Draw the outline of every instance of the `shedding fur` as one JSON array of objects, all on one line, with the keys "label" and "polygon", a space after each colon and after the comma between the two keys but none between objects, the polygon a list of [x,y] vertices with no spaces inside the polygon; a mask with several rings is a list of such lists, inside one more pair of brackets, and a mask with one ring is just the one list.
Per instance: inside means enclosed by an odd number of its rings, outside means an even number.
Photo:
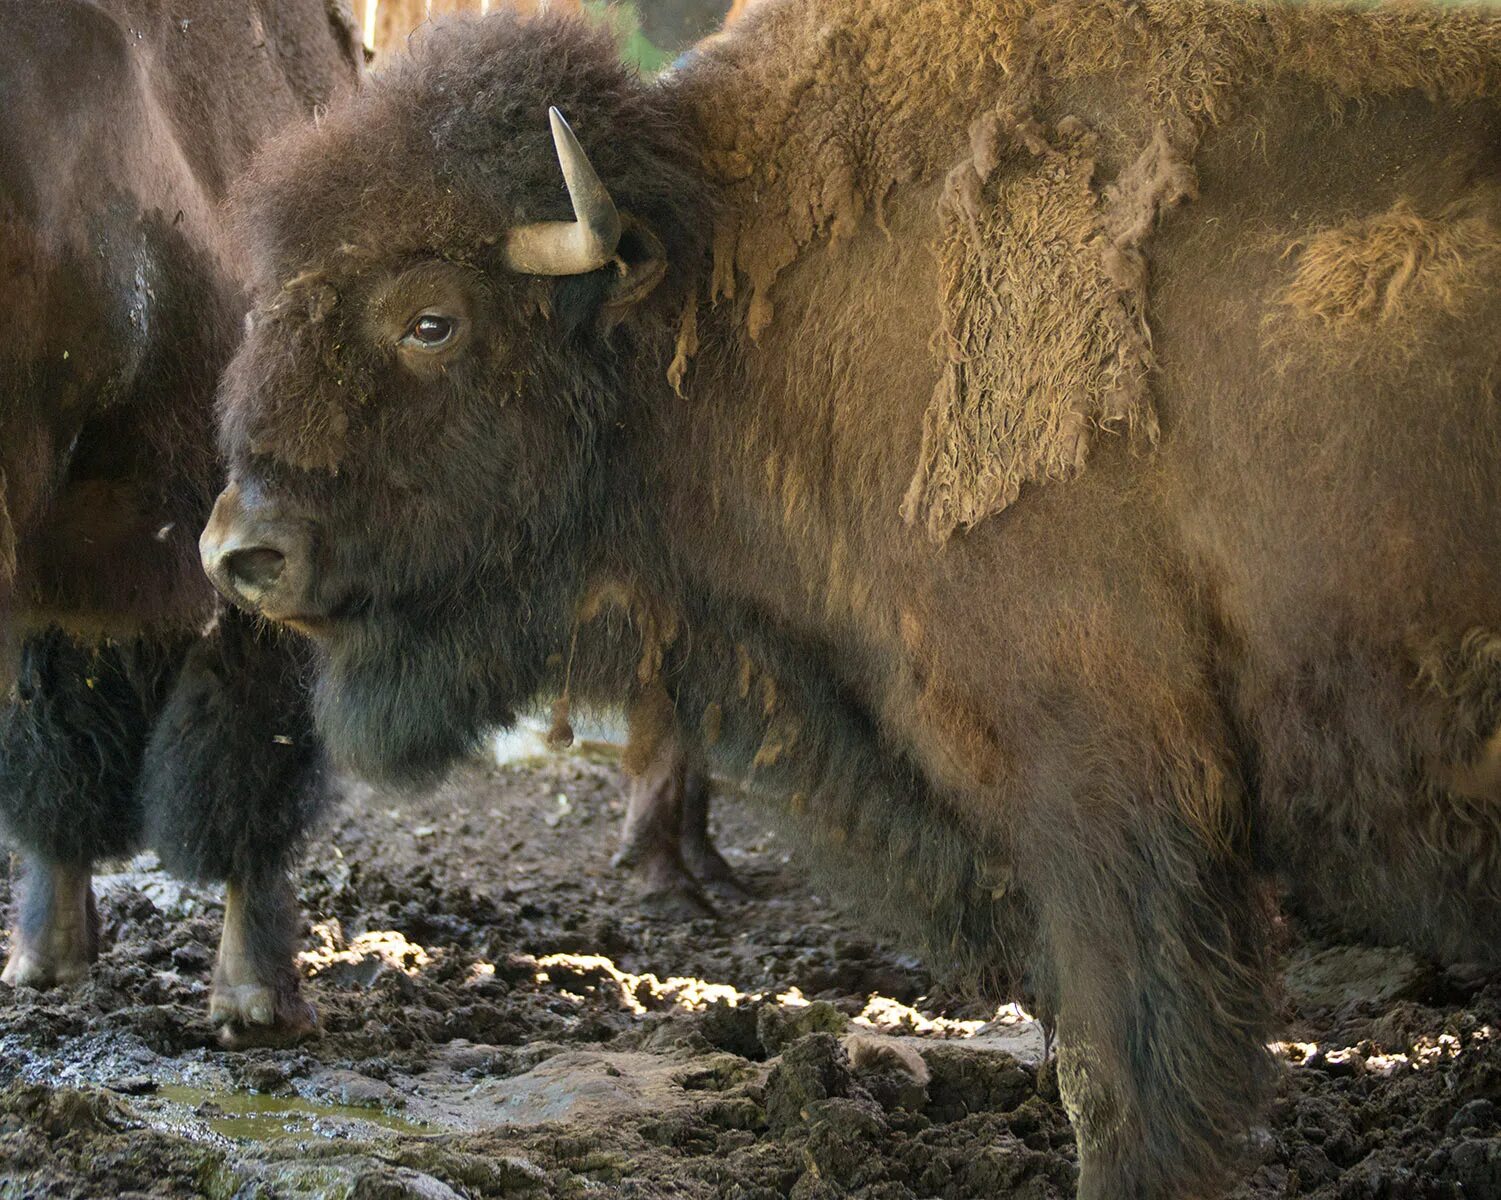
[{"label": "shedding fur", "polygon": [[926,1086],[932,1076],[925,1061],[917,1050],[892,1038],[864,1033],[850,1033],[840,1040],[850,1059],[852,1068],[857,1073],[873,1070],[896,1070],[905,1074],[916,1084]]},{"label": "shedding fur", "polygon": [[667,741],[677,730],[677,719],[672,699],[660,682],[646,688],[628,710],[628,742],[622,761],[623,768],[632,776],[641,776],[649,770]]},{"label": "shedding fur", "polygon": [[1436,311],[1458,314],[1486,277],[1494,273],[1496,256],[1501,253],[1501,232],[1486,215],[1453,213],[1430,219],[1416,212],[1410,202],[1401,199],[1390,210],[1321,231],[1292,244],[1286,253],[1296,258],[1295,273],[1281,300],[1297,316],[1318,321],[1326,331],[1339,332],[1353,326],[1381,325],[1390,328],[1413,322],[1416,313]]},{"label": "shedding fur", "polygon": [[545,739],[549,748],[555,751],[562,751],[572,746],[575,738],[575,732],[571,723],[571,710],[570,699],[565,685],[565,692],[551,706],[549,727]]},{"label": "shedding fur", "polygon": [[[1148,280],[1142,249],[1162,210],[1196,194],[1191,152],[1204,132],[1230,120],[1247,91],[1279,79],[1308,81],[1324,90],[1330,107],[1414,90],[1459,103],[1501,92],[1501,27],[1481,9],[1440,11],[1416,5],[1226,3],[1221,0],[989,0],[925,11],[920,21],[901,19],[906,0],[836,0],[823,6],[765,3],[708,46],[691,88],[706,138],[705,166],[732,196],[715,233],[710,296],[730,299],[748,285],[743,312],[752,340],[771,324],[776,281],[812,244],[847,239],[867,218],[881,223],[886,196],[899,185],[943,180],[940,323],[934,339],[940,370],[902,515],[938,542],[1013,503],[1025,483],[1070,479],[1084,468],[1095,432],[1117,428],[1154,444]],[[1288,297],[1328,320],[1342,305],[1327,289],[1353,288],[1356,310],[1395,299],[1415,277],[1452,296],[1459,272],[1442,267],[1490,235],[1477,228],[1417,229],[1411,216],[1395,214],[1391,229],[1365,231],[1366,257],[1311,244],[1304,252],[1307,275]],[[1121,80],[1123,111],[1099,157],[1121,173],[1098,194],[1091,148],[1059,136],[1076,122],[1064,115],[1047,134],[1032,119],[1052,102],[1052,86],[1104,75]],[[684,341],[672,363],[673,380],[681,381],[692,345]],[[1131,130],[1151,139],[1131,163]],[[744,68],[750,53],[765,61],[755,71]],[[1318,266],[1326,253],[1344,267]]]},{"label": "shedding fur", "polygon": [[700,724],[700,730],[704,747],[713,748],[718,742],[722,732],[724,715],[722,706],[715,702],[709,704],[704,708]]},{"label": "shedding fur", "polygon": [[608,611],[615,610],[625,615],[639,636],[641,649],[636,668],[636,680],[643,688],[659,681],[665,654],[678,637],[680,622],[677,613],[658,596],[635,583],[618,577],[606,576],[596,581],[587,592],[579,608],[578,622],[582,625],[598,620]]},{"label": "shedding fur", "polygon": [[[1069,479],[1085,466],[1092,429],[1119,427],[1156,439],[1156,421],[1145,382],[1152,357],[1145,321],[1145,274],[1136,249],[1152,227],[1159,205],[1188,196],[1192,185],[1162,140],[1154,141],[1105,205],[1094,187],[1093,139],[1076,122],[1060,123],[1052,138],[1034,122],[1009,116],[983,118],[971,129],[972,158],[951,172],[943,201],[945,234],[940,248],[943,371],[924,420],[922,456],[903,505],[903,516],[941,543],[957,527],[968,527],[1014,502],[1025,482]],[[1027,169],[999,173],[995,188],[986,187],[1011,147],[1031,157]]]},{"label": "shedding fur", "polygon": [[667,371],[668,382],[679,397],[684,396],[683,383],[692,360],[698,352],[699,345],[698,332],[698,303],[695,297],[690,297],[684,306],[672,358]]},{"label": "shedding fur", "polygon": [[852,1032],[841,1038],[840,1043],[849,1058],[852,1071],[870,1086],[877,1088],[898,1105],[920,1112],[927,1102],[931,1072],[921,1053],[914,1047],[898,1039],[865,1032]]}]

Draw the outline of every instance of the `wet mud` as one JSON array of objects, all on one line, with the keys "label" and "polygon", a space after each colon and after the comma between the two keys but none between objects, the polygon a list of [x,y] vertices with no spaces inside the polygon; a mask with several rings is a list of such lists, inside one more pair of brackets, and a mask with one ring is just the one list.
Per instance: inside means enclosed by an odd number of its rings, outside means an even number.
[{"label": "wet mud", "polygon": [[[387,796],[356,786],[309,850],[300,890],[307,917],[302,965],[323,1032],[300,1046],[231,1052],[219,1048],[205,1010],[223,895],[177,884],[143,855],[97,880],[105,950],[91,980],[69,993],[0,990],[0,1197],[446,1198],[455,1196],[816,1198],[1003,1197],[1039,1200],[1073,1195],[1074,1150],[1040,1029],[1016,1009],[998,1012],[957,995],[826,897],[754,803],[729,795],[715,808],[718,842],[755,899],[719,899],[716,918],[665,920],[640,914],[633,880],[608,865],[625,803],[614,753],[596,746],[568,756],[471,765],[426,797]],[[1283,1081],[1267,1124],[1253,1133],[1248,1174],[1235,1197],[1325,1197],[1343,1200],[1501,1200],[1501,980],[1429,967],[1390,950],[1328,945],[1292,929]]]}]

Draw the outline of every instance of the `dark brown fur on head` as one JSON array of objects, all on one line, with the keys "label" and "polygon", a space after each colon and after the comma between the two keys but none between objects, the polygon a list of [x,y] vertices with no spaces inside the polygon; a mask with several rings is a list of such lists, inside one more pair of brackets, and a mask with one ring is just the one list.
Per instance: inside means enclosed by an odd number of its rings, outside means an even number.
[{"label": "dark brown fur on head", "polygon": [[[255,269],[256,319],[291,322],[315,359],[283,364],[288,386],[265,388],[252,425],[241,431],[231,398],[229,439],[297,467],[338,470],[344,437],[358,435],[360,401],[369,390],[400,386],[377,357],[362,353],[356,330],[376,289],[404,262],[444,261],[469,274],[493,310],[489,349],[494,363],[515,374],[530,370],[531,343],[507,340],[541,315],[556,347],[592,327],[607,294],[608,272],[562,282],[517,276],[504,267],[504,233],[515,224],[573,217],[548,130],[548,108],[556,105],[569,120],[623,214],[660,240],[673,267],[696,266],[703,258],[710,222],[706,189],[698,174],[692,135],[662,95],[621,64],[612,36],[573,16],[522,18],[506,11],[477,22],[438,22],[371,87],[333,109],[318,124],[287,137],[241,182],[236,207]],[[652,312],[665,312],[682,298],[682,284],[661,288],[652,299]],[[344,377],[323,391],[328,366]]]},{"label": "dark brown fur on head", "polygon": [[[334,532],[317,547],[320,614],[382,618],[342,647],[346,686],[370,698],[350,739],[363,747],[414,739],[402,769],[424,770],[529,694],[575,598],[568,584],[539,578],[538,548],[555,542],[565,523],[609,521],[598,495],[607,485],[589,471],[601,442],[615,437],[615,412],[639,379],[665,389],[664,334],[704,264],[713,212],[687,129],[660,93],[622,65],[610,36],[573,17],[522,19],[502,12],[477,22],[439,25],[369,88],[273,149],[243,183],[236,203],[255,269],[252,328],[222,387],[223,444],[236,467],[252,463]],[[515,274],[504,262],[505,232],[517,224],[573,217],[547,124],[550,105],[565,113],[626,222],[619,258],[661,254],[668,277],[628,313],[609,307],[618,267],[556,280]],[[465,311],[467,345],[431,368],[416,366],[395,347],[402,322],[435,295]],[[388,684],[393,670],[443,711],[400,713],[352,680],[372,670]],[[499,614],[515,631],[498,629],[488,606],[519,588],[528,600]],[[439,639],[417,667],[405,638]],[[462,661],[468,682],[455,688],[448,675]]]}]

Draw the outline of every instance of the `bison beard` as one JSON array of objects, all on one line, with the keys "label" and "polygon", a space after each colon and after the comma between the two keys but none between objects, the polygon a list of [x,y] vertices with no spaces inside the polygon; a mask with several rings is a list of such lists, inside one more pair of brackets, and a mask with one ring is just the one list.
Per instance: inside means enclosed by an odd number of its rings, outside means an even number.
[{"label": "bison beard", "polygon": [[[810,848],[885,922],[994,997],[1023,996],[1057,1027],[1059,1087],[1079,1134],[1081,1196],[1161,1200],[1217,1190],[1272,1082],[1271,900],[1352,932],[1495,965],[1501,924],[1501,577],[1501,417],[1489,387],[1497,365],[1501,20],[1485,12],[1164,1],[1156,4],[769,0],[663,80],[648,86],[621,70],[607,41],[574,21],[501,17],[434,35],[360,97],[261,159],[240,199],[256,280],[256,326],[225,379],[222,436],[233,469],[204,552],[225,592],[314,634],[323,660],[318,725],[344,760],[380,776],[435,772],[488,722],[549,692],[638,705],[667,739],[684,730],[782,810]],[[559,226],[617,227],[587,185],[570,202],[545,114],[563,111],[619,211],[616,255],[577,265],[592,242]],[[255,548],[287,563],[281,585],[240,591],[220,552],[234,533],[256,526],[313,531]],[[568,246],[576,276],[552,279],[538,245]]]},{"label": "bison beard", "polygon": [[399,787],[434,783],[460,756],[474,750],[487,730],[514,722],[514,712],[497,705],[496,697],[529,696],[537,690],[538,679],[519,680],[504,674],[504,664],[494,662],[497,641],[492,612],[448,606],[432,621],[362,623],[323,643],[319,656],[320,672],[314,695],[315,721],[342,764]]}]

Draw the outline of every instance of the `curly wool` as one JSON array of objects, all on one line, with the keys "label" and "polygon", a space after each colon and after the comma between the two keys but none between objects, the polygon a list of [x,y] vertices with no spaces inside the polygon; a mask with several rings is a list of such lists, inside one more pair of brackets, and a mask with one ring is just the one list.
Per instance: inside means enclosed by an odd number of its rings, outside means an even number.
[{"label": "curly wool", "polygon": [[[1331,107],[1414,90],[1458,103],[1501,93],[1501,21],[1481,8],[1254,3],[1226,0],[986,0],[971,4],[844,0],[816,4],[769,0],[707,47],[683,88],[705,133],[704,166],[731,198],[716,229],[710,297],[732,298],[747,285],[746,329],[754,341],[771,323],[776,280],[811,244],[848,238],[866,219],[882,224],[885,200],[900,185],[933,186],[943,225],[935,353],[941,377],[925,418],[922,448],[904,506],[904,516],[938,542],[1011,504],[1025,484],[1070,477],[1083,468],[1095,430],[1121,430],[1155,441],[1144,245],[1165,211],[1197,194],[1191,161],[1203,136],[1229,121],[1249,91],[1295,80],[1323,89]],[[1340,288],[1363,288],[1374,272],[1344,252],[1322,269],[1318,260],[1335,246],[1320,243],[1305,250],[1305,285],[1288,298],[1327,317],[1341,305]],[[1418,276],[1441,288],[1444,254],[1466,256],[1479,247],[1474,229],[1420,230],[1413,263],[1400,256],[1386,287]],[[1069,85],[1101,77],[1117,81],[1110,129],[1083,137],[1064,107]],[[686,324],[673,370],[680,381],[697,332]],[[1007,361],[1018,345],[1030,347],[1026,362]],[[1414,236],[1409,219],[1386,236]]]}]

